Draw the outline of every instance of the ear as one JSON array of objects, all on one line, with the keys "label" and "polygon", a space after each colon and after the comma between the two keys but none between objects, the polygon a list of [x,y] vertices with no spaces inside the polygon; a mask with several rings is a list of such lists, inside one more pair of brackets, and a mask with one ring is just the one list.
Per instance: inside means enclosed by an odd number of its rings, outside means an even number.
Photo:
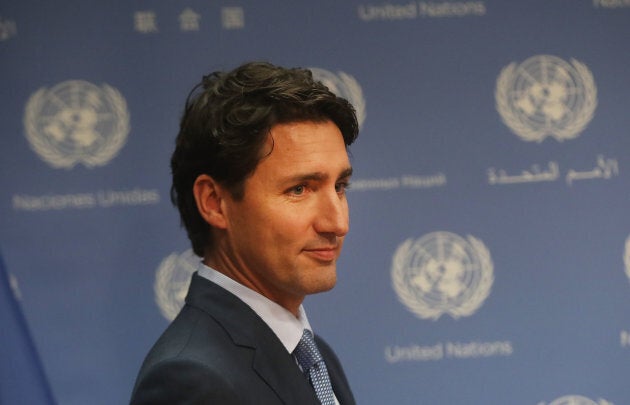
[{"label": "ear", "polygon": [[202,174],[196,178],[193,187],[193,193],[199,213],[206,222],[212,226],[221,229],[225,229],[227,225],[227,221],[222,206],[222,202],[225,191],[212,177]]}]

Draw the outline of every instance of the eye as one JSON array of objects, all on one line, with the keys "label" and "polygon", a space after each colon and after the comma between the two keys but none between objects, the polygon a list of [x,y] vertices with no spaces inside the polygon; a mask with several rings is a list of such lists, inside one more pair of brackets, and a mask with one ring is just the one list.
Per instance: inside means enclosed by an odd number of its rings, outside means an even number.
[{"label": "eye", "polygon": [[342,181],[344,182],[339,182],[335,184],[335,188],[336,192],[340,194],[344,194],[350,187],[350,183],[347,181]]},{"label": "eye", "polygon": [[295,186],[289,190],[293,195],[301,195],[305,193],[306,187],[305,185],[299,185]]}]

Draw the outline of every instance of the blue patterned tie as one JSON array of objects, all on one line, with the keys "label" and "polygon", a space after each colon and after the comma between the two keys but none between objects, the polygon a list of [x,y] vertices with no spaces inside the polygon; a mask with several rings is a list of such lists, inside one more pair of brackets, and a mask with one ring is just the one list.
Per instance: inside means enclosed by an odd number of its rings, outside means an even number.
[{"label": "blue patterned tie", "polygon": [[322,405],[335,405],[335,400],[328,372],[322,356],[317,348],[315,341],[312,334],[309,330],[305,329],[301,339],[296,348],[294,354],[304,373],[307,377],[314,388],[317,397]]}]

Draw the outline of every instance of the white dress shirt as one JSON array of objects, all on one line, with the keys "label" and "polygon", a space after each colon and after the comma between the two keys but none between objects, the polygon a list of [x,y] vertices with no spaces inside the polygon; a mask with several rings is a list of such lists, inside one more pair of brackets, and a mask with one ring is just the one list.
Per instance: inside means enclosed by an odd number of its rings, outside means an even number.
[{"label": "white dress shirt", "polygon": [[289,353],[293,353],[299,342],[302,336],[304,328],[312,331],[302,304],[300,305],[297,319],[290,311],[257,292],[241,284],[221,273],[201,263],[198,270],[199,275],[211,281],[235,295],[251,308],[273,331],[285,347]]},{"label": "white dress shirt", "polygon": [[[288,310],[259,293],[243,285],[221,273],[207,266],[201,262],[198,269],[198,274],[225,289],[235,295],[251,308],[272,330],[277,336],[288,352],[292,354],[301,339],[304,328],[313,332],[304,309],[301,304],[298,310],[298,317],[296,317]],[[339,405],[336,395],[335,402]]]}]

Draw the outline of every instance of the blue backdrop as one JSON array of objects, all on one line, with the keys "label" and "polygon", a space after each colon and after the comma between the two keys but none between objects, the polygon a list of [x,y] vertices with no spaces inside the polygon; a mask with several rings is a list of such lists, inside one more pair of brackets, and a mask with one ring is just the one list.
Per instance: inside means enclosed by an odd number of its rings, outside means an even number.
[{"label": "blue backdrop", "polygon": [[20,284],[22,306],[55,397],[61,405],[127,403],[140,361],[181,304],[193,261],[176,211],[169,202],[169,161],[185,96],[204,74],[261,58],[281,65],[306,67],[356,106],[361,120],[361,135],[351,150],[355,176],[350,194],[351,228],[339,266],[339,283],[332,292],[307,298],[306,304],[314,329],[331,343],[342,360],[359,404],[630,404],[630,172],[630,4],[629,0],[345,1],[185,1],[147,0],[139,2],[76,1],[40,2],[0,2],[1,111],[0,164],[0,245],[8,270]]}]

